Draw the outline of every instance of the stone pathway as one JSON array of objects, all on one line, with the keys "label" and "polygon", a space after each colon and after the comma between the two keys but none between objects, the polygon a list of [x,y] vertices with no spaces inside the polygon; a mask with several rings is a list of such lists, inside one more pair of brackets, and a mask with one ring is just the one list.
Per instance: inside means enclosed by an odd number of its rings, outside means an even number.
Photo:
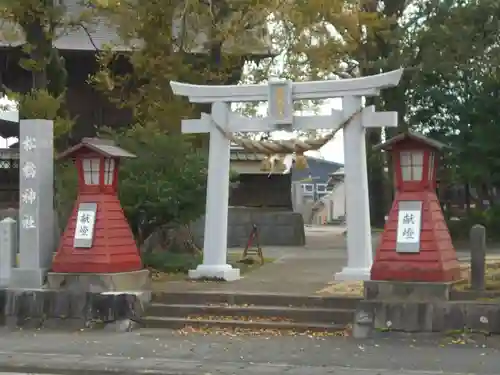
[{"label": "stone pathway", "polygon": [[[335,295],[360,296],[362,292],[362,282],[334,282],[334,274],[340,271],[347,261],[345,230],[344,226],[306,226],[306,247],[263,247],[264,256],[276,260],[244,275],[240,280],[228,283],[177,281],[168,281],[161,285],[156,285],[155,290],[183,292],[211,292],[215,291],[239,293],[270,293],[304,295]],[[459,249],[456,254],[463,263],[468,262],[471,254],[465,249]],[[489,258],[500,258],[500,248],[488,248]],[[374,233],[372,243],[375,250],[381,233]],[[243,249],[229,249],[229,252],[241,254]]]},{"label": "stone pathway", "polygon": [[[173,281],[168,281],[160,288],[156,285],[155,290],[160,290],[181,292],[186,291],[215,291],[253,293],[279,293],[288,294],[311,295],[324,288],[333,280],[335,273],[340,271],[346,262],[345,240],[343,234],[344,228],[333,226],[307,226],[306,231],[307,246],[303,247],[263,247],[264,257],[275,258],[274,262],[265,265],[243,276],[240,280],[228,283]],[[242,249],[229,249],[230,252],[242,253]]]}]

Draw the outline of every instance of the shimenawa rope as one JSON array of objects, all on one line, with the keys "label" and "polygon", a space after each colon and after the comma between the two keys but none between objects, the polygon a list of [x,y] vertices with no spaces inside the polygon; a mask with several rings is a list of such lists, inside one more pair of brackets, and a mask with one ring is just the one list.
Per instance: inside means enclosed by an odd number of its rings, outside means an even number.
[{"label": "shimenawa rope", "polygon": [[[345,128],[355,117],[363,111],[360,109],[343,122],[340,126],[326,135],[320,138],[301,140],[297,139],[287,140],[263,141],[258,141],[236,136],[232,133],[225,130],[218,124],[214,122],[215,127],[229,140],[235,144],[241,147],[246,151],[256,153],[264,154],[268,157],[263,161],[263,170],[270,171],[279,166],[275,165],[282,159],[276,156],[291,154],[295,154],[295,167],[299,169],[307,168],[307,162],[303,154],[308,151],[317,150],[333,139],[338,131]],[[284,170],[284,165],[282,166]]]}]

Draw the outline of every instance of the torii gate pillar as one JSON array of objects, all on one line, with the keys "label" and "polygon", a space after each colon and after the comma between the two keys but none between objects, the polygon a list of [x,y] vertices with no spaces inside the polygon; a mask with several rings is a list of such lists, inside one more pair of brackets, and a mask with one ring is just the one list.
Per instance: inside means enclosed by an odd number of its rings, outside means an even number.
[{"label": "torii gate pillar", "polygon": [[[227,265],[227,225],[230,159],[230,143],[224,132],[262,132],[278,130],[300,130],[337,129],[350,119],[344,130],[345,174],[347,221],[347,266],[334,277],[339,280],[369,280],[373,257],[372,253],[365,137],[366,128],[372,127],[397,126],[397,112],[376,112],[373,106],[363,109],[362,97],[379,95],[381,89],[397,86],[404,71],[400,70],[367,77],[348,79],[292,83],[288,81],[270,81],[268,85],[205,86],[170,82],[174,94],[188,97],[191,103],[212,103],[212,114],[203,114],[198,120],[182,120],[182,133],[210,133],[207,197],[203,257],[203,263],[189,273],[190,278],[216,278],[228,281],[239,279],[239,270]],[[294,116],[293,105],[294,100],[313,100],[331,98],[343,98],[343,110],[333,110],[329,116]],[[247,118],[231,111],[230,102],[254,102],[268,101],[268,116],[264,118]]]},{"label": "torii gate pillar", "polygon": [[[343,134],[344,156],[344,175],[347,235],[348,262],[346,267],[340,272],[335,275],[335,280],[370,280],[370,273],[373,260],[369,199],[368,188],[365,129],[362,119],[358,118],[344,128]],[[362,98],[358,96],[352,97],[343,98],[343,110],[352,114],[362,107]],[[393,121],[394,126],[398,123]]]}]

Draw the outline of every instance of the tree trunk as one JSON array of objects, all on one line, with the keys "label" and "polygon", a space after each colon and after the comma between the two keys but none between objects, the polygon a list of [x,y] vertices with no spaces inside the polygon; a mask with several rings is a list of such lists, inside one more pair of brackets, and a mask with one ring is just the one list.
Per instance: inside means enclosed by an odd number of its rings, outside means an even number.
[{"label": "tree trunk", "polygon": [[464,184],[464,200],[467,217],[468,216],[471,214],[471,200],[470,185],[471,184],[468,183]]},{"label": "tree trunk", "polygon": [[32,74],[32,89],[34,90],[47,89],[48,83],[46,69],[52,47],[52,41],[48,36],[46,31],[42,23],[42,15],[33,14],[31,15],[29,23],[24,24],[23,28],[25,32],[27,45],[29,46],[28,57],[35,62],[35,67],[31,70]]},{"label": "tree trunk", "polygon": [[173,224],[167,224],[156,229],[152,234],[147,237],[140,247],[142,253],[166,252],[190,254],[194,256],[199,254],[201,251],[194,242],[192,234],[189,225]]},{"label": "tree trunk", "polygon": [[372,151],[373,146],[379,144],[381,141],[381,129],[369,129],[367,136],[368,140],[367,147],[371,150],[367,150],[368,160],[367,159],[368,169],[368,181],[370,201],[370,210],[371,226],[378,228],[383,228],[385,224],[386,207],[387,197],[385,186],[384,165],[383,156],[380,151]]}]

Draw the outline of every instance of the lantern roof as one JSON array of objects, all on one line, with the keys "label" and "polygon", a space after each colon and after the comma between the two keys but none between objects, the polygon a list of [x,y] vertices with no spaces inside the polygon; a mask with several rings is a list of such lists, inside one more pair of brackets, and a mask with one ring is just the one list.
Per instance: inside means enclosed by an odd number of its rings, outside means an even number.
[{"label": "lantern roof", "polygon": [[391,150],[393,146],[407,140],[413,140],[441,151],[444,148],[448,148],[449,146],[443,143],[433,139],[427,137],[419,133],[408,131],[407,132],[401,133],[393,137],[388,140],[373,147],[373,150]]},{"label": "lantern roof", "polygon": [[76,153],[77,153],[81,150],[87,149],[93,151],[106,157],[113,158],[135,158],[135,155],[115,145],[115,143],[111,140],[102,139],[96,138],[83,138],[80,143],[72,147],[61,153],[57,158],[60,159],[71,157]]}]

